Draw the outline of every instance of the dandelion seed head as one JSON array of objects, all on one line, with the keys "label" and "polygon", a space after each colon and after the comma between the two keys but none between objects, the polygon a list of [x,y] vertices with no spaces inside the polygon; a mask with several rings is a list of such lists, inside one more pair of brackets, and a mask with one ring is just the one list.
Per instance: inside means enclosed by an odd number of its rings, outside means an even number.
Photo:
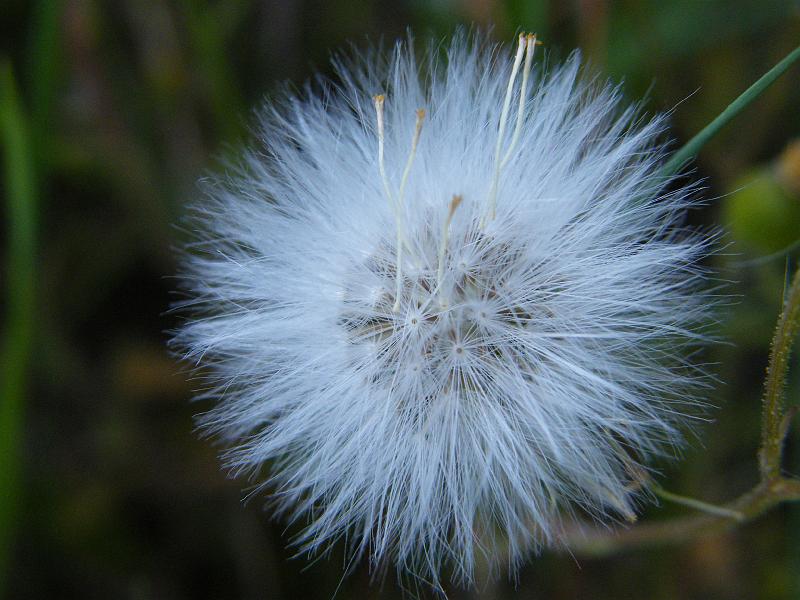
[{"label": "dandelion seed head", "polygon": [[356,555],[366,554],[374,568],[390,563],[439,589],[444,570],[458,583],[473,584],[475,563],[506,563],[511,570],[543,544],[559,545],[563,524],[577,512],[604,520],[632,518],[644,464],[677,445],[704,376],[691,360],[710,310],[699,261],[708,251],[709,240],[682,227],[683,213],[693,204],[694,190],[673,185],[658,173],[665,155],[663,118],[644,119],[636,108],[624,108],[618,88],[582,77],[577,54],[547,72],[535,62],[536,36],[521,35],[514,53],[460,33],[443,55],[432,45],[418,66],[410,40],[389,52],[337,63],[340,81],[263,107],[258,147],[206,185],[208,194],[194,209],[197,239],[186,259],[189,319],[173,339],[188,359],[205,369],[208,385],[202,396],[216,403],[200,422],[229,445],[225,463],[236,474],[250,474],[271,494],[278,511],[306,524],[294,543],[313,553],[343,538]]}]

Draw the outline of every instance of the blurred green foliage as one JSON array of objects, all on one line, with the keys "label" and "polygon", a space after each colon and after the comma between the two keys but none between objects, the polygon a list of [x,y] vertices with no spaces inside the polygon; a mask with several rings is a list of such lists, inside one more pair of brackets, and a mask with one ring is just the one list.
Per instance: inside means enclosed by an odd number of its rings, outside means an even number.
[{"label": "blurred green foliage", "polygon": [[[4,344],[31,357],[26,381],[17,394],[22,422],[22,498],[13,528],[0,521],[10,545],[7,597],[233,598],[330,599],[338,586],[345,560],[341,547],[315,564],[291,557],[283,524],[272,521],[257,499],[241,506],[245,483],[226,480],[209,442],[194,437],[192,415],[206,407],[188,404],[192,386],[163,345],[178,317],[168,313],[182,208],[197,194],[194,183],[222,152],[247,141],[251,110],[288,78],[297,87],[317,70],[329,73],[328,54],[346,43],[402,36],[409,25],[419,36],[445,36],[460,24],[493,25],[493,37],[508,41],[519,28],[538,32],[555,58],[578,46],[595,67],[621,82],[631,100],[648,95],[647,111],[672,111],[673,136],[685,142],[798,43],[800,36],[800,7],[791,0],[536,0],[228,0],[4,0],[0,12],[0,52],[5,58],[1,110],[8,111],[12,73],[20,89],[14,121],[24,126],[25,151],[3,131],[2,164],[31,164],[8,167],[1,188],[10,201],[24,177],[32,191],[18,211],[5,202],[2,273],[4,316],[13,313],[15,280],[28,278],[36,296],[25,301],[34,331],[16,343],[12,319],[2,323]],[[714,422],[699,424],[681,462],[661,465],[665,488],[714,502],[734,496],[755,482],[761,385],[769,340],[777,315],[788,264],[796,264],[800,231],[800,166],[788,143],[800,136],[800,88],[796,71],[780,80],[702,152],[697,161],[709,207],[692,215],[693,224],[727,228],[715,266],[736,299],[721,316],[721,334],[728,341],[705,356],[722,382],[712,393]],[[566,556],[545,554],[523,569],[518,583],[502,580],[477,592],[453,591],[451,598],[787,598],[800,595],[800,511],[788,506],[737,532],[688,545],[577,562]],[[372,584],[363,564],[343,582],[337,598],[402,597],[390,573],[384,585]],[[21,263],[13,253],[26,213],[36,225]],[[800,471],[800,437],[790,438],[788,471]],[[643,518],[654,519],[688,510],[668,505],[648,508]],[[796,363],[789,400],[799,401],[800,377]],[[15,454],[2,452],[4,477]]]},{"label": "blurred green foliage", "polygon": [[800,191],[800,140],[794,140],[773,163],[759,167],[744,174],[733,182],[734,191],[723,203],[722,220],[736,240],[752,252],[768,255],[790,253],[800,242],[799,226],[800,222],[800,202],[798,198]]},{"label": "blurred green foliage", "polygon": [[27,383],[34,328],[36,227],[38,203],[30,130],[27,116],[22,108],[14,75],[10,64],[4,60],[0,65],[0,136],[4,149],[3,174],[6,185],[6,209],[8,228],[6,324],[0,358],[0,475],[0,577],[7,572],[8,554],[15,530],[20,486],[20,447],[24,405],[28,388]]}]

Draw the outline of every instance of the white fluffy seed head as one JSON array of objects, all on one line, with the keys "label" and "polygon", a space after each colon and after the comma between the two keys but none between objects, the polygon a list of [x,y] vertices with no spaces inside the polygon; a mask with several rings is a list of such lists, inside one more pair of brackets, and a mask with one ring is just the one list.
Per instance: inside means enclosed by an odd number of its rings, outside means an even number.
[{"label": "white fluffy seed head", "polygon": [[692,201],[691,189],[664,190],[662,119],[642,120],[634,109],[621,109],[618,89],[580,79],[577,54],[546,74],[532,60],[535,37],[521,35],[516,60],[480,39],[458,34],[444,55],[432,45],[420,69],[410,42],[398,44],[390,54],[337,62],[340,83],[266,106],[261,114],[260,142],[233,170],[208,182],[206,198],[195,207],[197,241],[187,255],[185,279],[192,316],[173,339],[210,382],[201,396],[216,402],[201,424],[231,445],[225,459],[232,472],[255,475],[289,517],[308,521],[296,544],[313,552],[343,537],[375,566],[389,563],[438,587],[443,570],[458,582],[472,584],[475,561],[515,565],[543,543],[558,544],[564,518],[579,512],[603,519],[630,517],[646,460],[675,446],[702,376],[689,360],[707,316],[709,300],[697,262],[707,251],[708,240],[680,228],[681,217]]}]

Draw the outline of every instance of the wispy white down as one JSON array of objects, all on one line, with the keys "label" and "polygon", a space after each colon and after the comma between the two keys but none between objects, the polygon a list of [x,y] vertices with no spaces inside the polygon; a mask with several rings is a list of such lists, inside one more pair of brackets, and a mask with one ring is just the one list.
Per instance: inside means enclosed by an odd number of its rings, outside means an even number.
[{"label": "wispy white down", "polygon": [[335,61],[339,77],[262,107],[256,144],[239,161],[205,183],[205,197],[195,204],[191,228],[196,238],[185,257],[186,321],[173,341],[194,366],[212,408],[201,417],[201,426],[227,444],[224,462],[233,474],[251,476],[281,514],[306,526],[293,543],[315,553],[342,539],[354,557],[364,555],[377,570],[389,565],[439,589],[446,578],[470,586],[478,563],[512,571],[542,545],[557,545],[574,514],[606,521],[632,519],[649,460],[674,453],[705,380],[694,360],[711,303],[698,262],[708,251],[709,240],[681,224],[696,195],[658,175],[666,154],[663,122],[624,105],[619,89],[582,75],[578,54],[544,70],[532,36],[521,36],[515,48],[491,46],[483,37],[459,34],[448,47],[431,45],[418,65],[410,40],[390,50]]}]

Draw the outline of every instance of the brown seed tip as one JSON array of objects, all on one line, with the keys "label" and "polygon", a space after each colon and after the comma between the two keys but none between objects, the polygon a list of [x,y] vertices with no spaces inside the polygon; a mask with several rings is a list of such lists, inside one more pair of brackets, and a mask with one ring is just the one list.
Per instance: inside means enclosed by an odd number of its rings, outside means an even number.
[{"label": "brown seed tip", "polygon": [[463,200],[463,196],[459,194],[455,194],[450,202],[449,213],[451,217],[457,209]]}]

